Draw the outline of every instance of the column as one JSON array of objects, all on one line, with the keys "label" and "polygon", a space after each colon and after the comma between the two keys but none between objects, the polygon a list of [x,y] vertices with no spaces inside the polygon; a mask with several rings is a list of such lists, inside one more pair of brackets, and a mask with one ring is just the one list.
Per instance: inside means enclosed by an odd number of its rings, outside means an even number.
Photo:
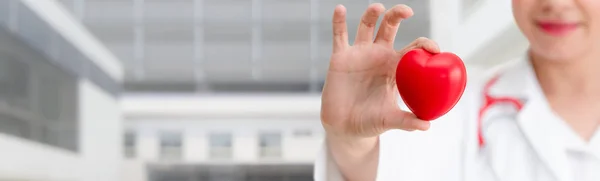
[{"label": "column", "polygon": [[80,145],[81,155],[85,164],[85,181],[95,181],[120,180],[120,166],[123,159],[122,132],[122,123],[119,102],[116,98],[105,92],[92,83],[87,80],[80,80],[79,87],[79,109]]},{"label": "column", "polygon": [[456,49],[453,45],[453,37],[455,29],[457,28],[460,20],[460,8],[461,0],[429,0],[430,30],[430,38],[436,41],[439,45],[442,51],[453,51]]}]

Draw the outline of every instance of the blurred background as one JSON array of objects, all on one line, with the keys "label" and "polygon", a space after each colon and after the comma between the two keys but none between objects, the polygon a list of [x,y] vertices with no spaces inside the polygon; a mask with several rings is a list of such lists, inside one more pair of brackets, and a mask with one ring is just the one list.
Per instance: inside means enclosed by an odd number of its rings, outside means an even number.
[{"label": "blurred background", "polygon": [[528,46],[512,22],[510,1],[486,0],[0,0],[0,181],[312,181],[314,159],[318,156],[324,134],[319,120],[320,94],[327,71],[332,42],[331,18],[335,5],[344,4],[348,10],[348,22],[351,40],[362,14],[369,3],[380,2],[389,8],[397,4],[407,4],[413,8],[415,15],[402,23],[395,45],[400,48],[418,37],[436,39],[443,51],[451,51],[462,57],[469,69],[482,70],[516,57]]}]

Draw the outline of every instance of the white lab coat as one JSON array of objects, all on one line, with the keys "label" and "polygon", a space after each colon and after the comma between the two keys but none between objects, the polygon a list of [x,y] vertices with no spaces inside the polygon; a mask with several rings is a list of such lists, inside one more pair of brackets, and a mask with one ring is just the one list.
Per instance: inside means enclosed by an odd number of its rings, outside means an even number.
[{"label": "white lab coat", "polygon": [[[432,122],[430,130],[423,132],[409,132],[398,130],[388,131],[380,136],[380,155],[377,178],[378,181],[503,181],[584,181],[593,180],[600,181],[600,134],[596,134],[590,142],[585,142],[572,131],[569,126],[551,111],[540,89],[529,61],[525,57],[502,66],[494,72],[500,73],[500,78],[491,89],[490,94],[494,96],[508,96],[522,99],[525,104],[521,111],[517,111],[510,105],[496,105],[487,111],[483,120],[483,134],[487,143],[483,149],[479,148],[477,137],[477,115],[483,101],[482,87],[492,76],[469,72],[469,76],[467,89],[458,104],[446,115]],[[339,181],[343,180],[324,143],[315,163],[314,174],[316,181]]]}]

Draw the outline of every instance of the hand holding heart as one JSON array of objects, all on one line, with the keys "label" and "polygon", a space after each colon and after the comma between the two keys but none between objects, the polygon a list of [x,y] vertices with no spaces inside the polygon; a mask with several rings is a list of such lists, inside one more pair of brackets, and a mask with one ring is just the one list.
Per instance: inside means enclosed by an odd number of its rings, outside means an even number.
[{"label": "hand holding heart", "polygon": [[[401,20],[411,17],[413,13],[410,7],[403,5],[398,5],[386,11],[382,4],[371,4],[363,15],[353,45],[349,45],[346,21],[346,10],[342,5],[336,7],[333,19],[333,50],[322,96],[321,118],[328,135],[335,137],[375,138],[380,134],[390,129],[415,130],[427,130],[431,123],[421,119],[434,119],[446,113],[459,100],[449,100],[434,96],[425,103],[417,102],[432,92],[427,89],[428,80],[411,78],[411,75],[432,73],[432,71],[423,71],[426,63],[421,60],[413,60],[425,55],[432,56],[441,52],[436,43],[426,38],[418,38],[401,50],[395,50],[393,45]],[[409,112],[401,110],[398,105],[398,87],[403,95],[403,99],[420,118]],[[380,15],[386,12],[375,38],[375,26]],[[463,85],[458,85],[457,88],[447,88],[453,86],[445,86],[448,90],[453,89],[453,94],[462,94]],[[446,79],[429,76],[433,81],[442,82],[455,75],[447,75]],[[401,58],[410,50],[410,55],[399,65]],[[443,64],[444,58],[437,58],[434,64]],[[437,111],[427,111],[423,107],[436,107]],[[411,79],[396,84],[396,77],[403,79]],[[458,57],[452,57],[452,59],[462,63]],[[428,89],[438,89],[434,85]],[[459,72],[459,78],[465,72]],[[424,52],[411,51],[416,49]],[[417,89],[410,89],[415,85]],[[436,103],[436,99],[439,99],[440,103]],[[403,64],[407,67],[398,67]],[[446,54],[439,54],[445,56],[449,56]],[[430,56],[423,61],[427,61]],[[399,72],[397,77],[397,68]]]}]

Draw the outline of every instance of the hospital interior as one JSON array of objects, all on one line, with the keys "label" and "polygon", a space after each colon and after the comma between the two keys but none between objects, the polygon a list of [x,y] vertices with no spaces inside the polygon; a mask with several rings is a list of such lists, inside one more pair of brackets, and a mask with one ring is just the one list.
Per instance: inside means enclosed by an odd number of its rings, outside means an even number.
[{"label": "hospital interior", "polygon": [[526,41],[519,32],[512,19],[510,1],[504,0],[0,0],[0,181],[313,181],[313,163],[323,143],[324,132],[320,120],[321,94],[332,50],[332,14],[336,4],[343,4],[347,9],[348,26],[351,37],[355,34],[362,13],[370,3],[379,2],[389,8],[397,4],[410,5],[415,16],[402,22],[394,45],[398,50],[420,36],[435,40],[443,51],[453,52],[460,56],[469,69],[485,69],[519,56],[527,47]]}]

